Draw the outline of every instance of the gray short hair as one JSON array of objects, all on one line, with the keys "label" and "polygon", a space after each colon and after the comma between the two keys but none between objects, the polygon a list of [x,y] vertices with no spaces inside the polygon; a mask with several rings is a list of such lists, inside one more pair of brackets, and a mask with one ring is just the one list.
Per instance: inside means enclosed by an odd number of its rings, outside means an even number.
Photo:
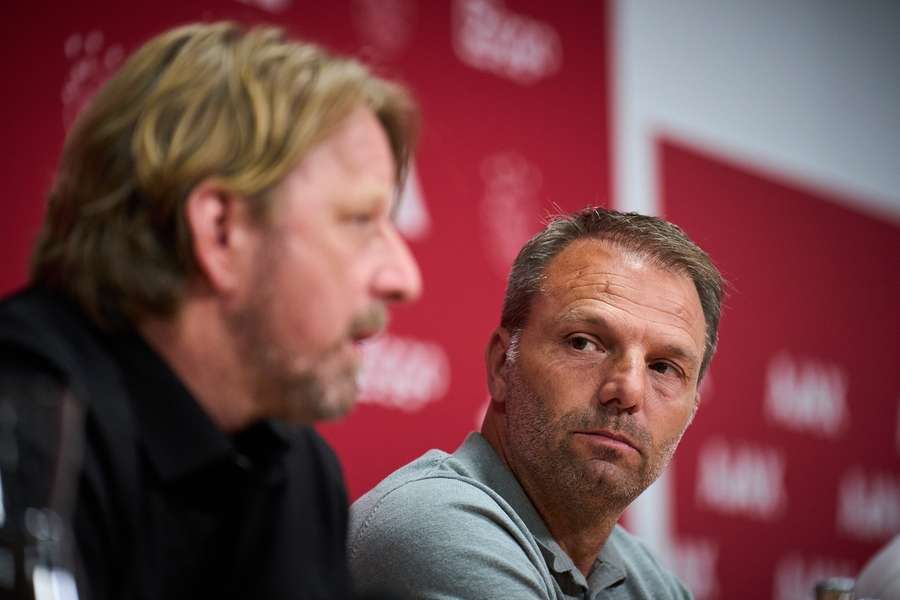
[{"label": "gray short hair", "polygon": [[678,226],[659,218],[635,213],[624,213],[597,207],[589,207],[575,213],[555,216],[545,228],[525,244],[518,254],[511,269],[501,317],[501,325],[514,334],[526,325],[534,295],[540,292],[546,267],[550,261],[573,241],[583,238],[591,238],[603,240],[648,258],[663,269],[679,272],[691,278],[698,293],[706,324],[704,356],[701,363],[700,378],[705,373],[716,349],[725,281],[705,251],[695,244]]}]

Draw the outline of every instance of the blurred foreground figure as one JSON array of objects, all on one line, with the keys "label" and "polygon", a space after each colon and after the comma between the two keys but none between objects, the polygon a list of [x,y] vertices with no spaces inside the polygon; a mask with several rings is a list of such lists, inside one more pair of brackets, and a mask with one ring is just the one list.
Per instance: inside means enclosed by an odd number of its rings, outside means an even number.
[{"label": "blurred foreground figure", "polygon": [[623,511],[665,468],[698,406],[698,387],[715,351],[723,287],[722,278],[706,254],[673,225],[653,217],[591,209],[554,220],[519,252],[510,276],[500,324],[485,351],[490,402],[480,433],[471,433],[454,454],[433,450],[391,475],[351,507],[350,560],[356,583],[364,589],[394,589],[422,599],[550,599],[639,598],[651,600],[691,597],[674,576],[664,570],[642,544],[616,524]]},{"label": "blurred foreground figure", "polygon": [[[162,34],[138,50],[98,94],[69,134],[33,263],[32,286],[0,304],[0,471],[3,477],[4,552],[24,556],[25,572],[13,585],[71,587],[72,580],[51,567],[71,556],[81,598],[345,598],[350,588],[345,549],[347,517],[345,488],[335,454],[308,424],[344,414],[355,401],[358,342],[384,329],[388,304],[417,297],[421,283],[415,262],[390,219],[411,150],[417,114],[404,90],[372,76],[363,66],[285,37],[279,30],[220,23],[185,26]],[[75,543],[53,545],[60,529],[70,529]]]},{"label": "blurred foreground figure", "polygon": [[854,592],[854,597],[860,600],[867,598],[875,600],[900,600],[900,535],[896,535],[893,539],[878,551],[865,565],[857,577]]}]

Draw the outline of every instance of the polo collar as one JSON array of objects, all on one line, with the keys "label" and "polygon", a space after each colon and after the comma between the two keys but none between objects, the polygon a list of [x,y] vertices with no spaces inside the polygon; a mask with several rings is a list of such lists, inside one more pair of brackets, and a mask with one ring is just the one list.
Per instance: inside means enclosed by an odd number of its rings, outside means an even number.
[{"label": "polo collar", "polygon": [[248,441],[255,447],[264,446],[263,454],[270,456],[280,453],[288,446],[287,433],[266,422],[260,422],[231,437],[220,430],[163,358],[134,330],[115,337],[112,343],[115,357],[121,367],[124,382],[129,392],[136,418],[136,429],[151,464],[163,482],[174,482],[199,471],[216,466],[235,464],[245,469],[248,461],[234,444]]},{"label": "polo collar", "polygon": [[604,589],[620,582],[626,578],[626,572],[621,558],[608,541],[595,561],[589,577],[585,577],[547,529],[546,525],[518,481],[486,439],[479,432],[471,432],[455,454],[478,474],[478,478],[496,492],[510,505],[526,526],[539,545],[547,565],[558,575],[568,575],[581,588],[595,590]]}]

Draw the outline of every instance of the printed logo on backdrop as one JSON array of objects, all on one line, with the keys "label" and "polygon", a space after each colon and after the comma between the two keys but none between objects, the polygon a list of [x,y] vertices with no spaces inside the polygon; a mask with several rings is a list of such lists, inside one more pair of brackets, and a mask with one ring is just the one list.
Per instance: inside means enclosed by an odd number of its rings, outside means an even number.
[{"label": "printed logo on backdrop", "polygon": [[399,201],[395,222],[398,229],[408,240],[420,240],[427,236],[430,231],[431,220],[421,189],[415,164],[411,164]]},{"label": "printed logo on backdrop", "polygon": [[772,520],[781,515],[786,508],[787,498],[784,487],[785,458],[773,448],[760,447],[744,443],[731,445],[721,439],[713,438],[705,442],[699,453],[695,495],[698,505],[726,514],[738,515],[761,520]]},{"label": "printed logo on backdrop", "polygon": [[480,170],[484,185],[484,191],[481,200],[481,230],[485,252],[490,265],[499,276],[505,279],[512,263],[522,246],[537,230],[540,224],[540,206],[539,195],[543,176],[538,168],[516,152],[501,152],[482,159]]},{"label": "printed logo on backdrop", "polygon": [[68,129],[83,108],[123,61],[125,53],[121,44],[106,45],[103,32],[97,29],[86,33],[72,33],[65,39],[63,49],[65,57],[69,64],[68,72],[61,93],[63,126]]},{"label": "printed logo on backdrop", "polygon": [[773,600],[794,600],[806,598],[813,598],[815,584],[819,581],[833,577],[854,577],[857,570],[848,561],[822,557],[805,557],[797,555],[791,555],[780,558],[775,567],[773,579]]},{"label": "printed logo on backdrop", "polygon": [[837,530],[849,536],[864,541],[885,540],[900,532],[900,480],[897,475],[883,472],[871,472],[867,474],[861,468],[857,467],[849,470],[842,478],[838,486],[837,519]]},{"label": "printed logo on backdrop", "polygon": [[806,359],[797,359],[786,353],[779,353],[770,360],[767,371],[767,387],[764,405],[765,415],[770,421],[787,429],[806,432],[825,438],[836,438],[849,428],[849,413],[847,407],[848,376],[844,369],[818,361]]},{"label": "printed logo on backdrop", "polygon": [[364,344],[362,365],[359,375],[360,403],[377,405],[409,412],[416,412],[428,404],[441,399],[449,388],[450,376],[449,358],[443,348],[439,344],[388,334],[384,334]]},{"label": "printed logo on backdrop", "polygon": [[710,539],[690,538],[677,540],[671,557],[673,570],[692,593],[695,600],[710,600],[717,597],[719,590],[717,574],[717,566],[719,550],[715,541]]},{"label": "printed logo on backdrop", "polygon": [[292,4],[292,0],[238,0],[240,3],[257,8],[270,13],[276,14],[281,13],[288,9]]},{"label": "printed logo on backdrop", "polygon": [[407,48],[415,28],[417,4],[411,0],[355,0],[351,6],[352,22],[370,50],[382,57],[393,57]]},{"label": "printed logo on backdrop", "polygon": [[523,85],[533,84],[556,73],[562,65],[562,47],[559,34],[553,27],[541,21],[507,10],[500,0],[455,0],[453,4],[453,48],[459,60],[470,67],[506,78]]}]

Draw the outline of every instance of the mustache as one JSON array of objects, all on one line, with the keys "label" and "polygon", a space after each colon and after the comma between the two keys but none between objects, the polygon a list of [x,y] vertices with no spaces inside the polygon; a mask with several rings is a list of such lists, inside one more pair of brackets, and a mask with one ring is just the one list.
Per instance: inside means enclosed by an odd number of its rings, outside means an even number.
[{"label": "mustache", "polygon": [[389,313],[385,304],[381,303],[374,303],[361,313],[355,316],[351,322],[349,329],[349,334],[351,338],[356,339],[369,337],[385,329],[389,322]]}]

